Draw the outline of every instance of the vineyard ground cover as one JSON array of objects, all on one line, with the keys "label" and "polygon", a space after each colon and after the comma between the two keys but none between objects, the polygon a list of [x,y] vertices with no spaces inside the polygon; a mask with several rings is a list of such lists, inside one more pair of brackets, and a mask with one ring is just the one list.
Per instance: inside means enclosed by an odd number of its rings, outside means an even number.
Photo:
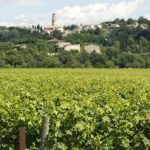
[{"label": "vineyard ground cover", "polygon": [[21,126],[26,128],[27,149],[32,150],[38,150],[40,146],[40,140],[42,116],[46,114],[50,117],[49,133],[45,145],[46,150],[52,149],[53,150],[112,150],[150,150],[150,69],[140,69],[1,69],[0,72],[0,150],[18,150],[18,130]]}]

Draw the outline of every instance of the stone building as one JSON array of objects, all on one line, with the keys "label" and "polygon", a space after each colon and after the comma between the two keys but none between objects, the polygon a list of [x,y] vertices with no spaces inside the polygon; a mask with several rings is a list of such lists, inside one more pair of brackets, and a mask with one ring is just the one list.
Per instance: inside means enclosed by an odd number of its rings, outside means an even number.
[{"label": "stone building", "polygon": [[144,30],[145,30],[149,29],[149,25],[147,24],[143,24],[145,23],[141,24],[140,23],[140,27]]},{"label": "stone building", "polygon": [[60,41],[56,44],[55,45],[59,48],[65,48],[63,47],[67,46],[72,44],[70,42]]},{"label": "stone building", "polygon": [[109,27],[113,29],[116,28],[120,28],[120,25],[118,24],[111,24],[111,27]]},{"label": "stone building", "polygon": [[97,53],[101,53],[100,47],[97,45],[92,44],[90,45],[84,46],[84,50],[89,53],[92,53],[94,51]]},{"label": "stone building", "polygon": [[69,42],[67,42],[55,39],[51,39],[53,40],[49,40],[49,44],[50,43],[54,45],[58,48],[64,49],[64,51],[68,51],[75,50],[80,52],[81,46],[80,48],[80,44],[72,44]]},{"label": "stone building", "polygon": [[80,52],[81,49],[80,44],[70,44],[72,45],[68,45],[64,47],[65,52],[66,51],[70,51],[75,50],[79,52]]}]

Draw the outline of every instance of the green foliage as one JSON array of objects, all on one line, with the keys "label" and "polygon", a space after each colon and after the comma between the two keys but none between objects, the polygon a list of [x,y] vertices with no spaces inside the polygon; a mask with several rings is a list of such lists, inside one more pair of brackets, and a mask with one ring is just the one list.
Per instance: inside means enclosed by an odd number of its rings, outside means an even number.
[{"label": "green foliage", "polygon": [[119,50],[116,48],[114,47],[110,47],[106,49],[106,54],[109,58],[110,59],[114,58],[118,58],[119,54]]},{"label": "green foliage", "polygon": [[67,30],[74,30],[78,28],[78,26],[74,24],[69,26],[64,26],[64,29]]},{"label": "green foliage", "polygon": [[141,17],[138,19],[138,23],[144,23],[149,24],[150,22],[149,20],[143,17]]},{"label": "green foliage", "polygon": [[52,37],[60,40],[61,38],[62,40],[62,33],[58,30],[54,30],[51,34]]},{"label": "green foliage", "polygon": [[102,37],[100,35],[96,35],[88,33],[73,33],[75,34],[71,34],[66,37],[64,37],[64,40],[69,41],[67,42],[76,43],[74,44],[79,43],[81,44],[86,43],[99,43],[100,44],[101,39],[102,41]]},{"label": "green foliage", "polygon": [[149,139],[150,127],[150,100],[150,70],[98,70],[94,69],[88,70],[75,70],[69,69],[47,70],[43,69],[39,70],[30,70],[23,69],[19,70],[1,70],[0,77],[0,107],[1,105],[0,114],[0,144],[2,150],[6,150],[10,149],[14,150],[18,149],[18,127],[26,127],[27,133],[27,148],[33,150],[39,149],[42,116],[46,113],[50,118],[49,134],[46,143],[46,149],[70,150],[85,149],[95,150],[96,149],[135,149],[139,150],[143,149],[148,150],[150,147]]},{"label": "green foliage", "polygon": [[125,67],[129,68],[133,68],[131,67],[136,68],[140,68],[144,66],[145,66],[145,61],[142,59],[141,58],[139,55],[135,54],[127,53],[128,54],[125,53],[120,57],[119,64],[121,68],[127,68]]},{"label": "green foliage", "polygon": [[[97,68],[149,68],[150,53],[150,21],[145,18],[141,17],[137,21],[130,18],[127,21],[123,19],[118,19],[118,18],[113,21],[105,22],[103,24],[103,29],[98,28],[85,30],[81,31],[80,33],[76,33],[76,29],[80,27],[76,25],[67,26],[63,28],[67,30],[73,31],[73,33],[66,36],[58,30],[53,31],[51,34],[45,33],[42,26],[38,25],[29,29],[16,27],[0,27],[0,67],[7,68],[7,67],[16,68],[24,67],[25,68],[48,68],[61,67],[76,68],[92,67]],[[81,52],[75,52],[73,51],[67,52],[62,49],[57,48],[54,44],[49,44],[48,40],[55,39],[67,41],[73,44],[81,44]],[[84,51],[84,45],[94,44],[100,46],[101,54],[93,53],[88,53]],[[112,24],[117,24],[121,27],[114,28],[113,29]],[[142,29],[141,25],[146,25],[146,29]],[[138,27],[136,28],[133,26],[138,23],[139,23]]]}]

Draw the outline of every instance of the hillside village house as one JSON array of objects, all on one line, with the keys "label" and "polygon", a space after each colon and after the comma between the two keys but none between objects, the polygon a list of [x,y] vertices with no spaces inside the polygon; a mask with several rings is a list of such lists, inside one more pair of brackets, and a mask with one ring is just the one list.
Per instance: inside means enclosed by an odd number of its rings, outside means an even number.
[{"label": "hillside village house", "polygon": [[149,29],[149,25],[147,24],[143,24],[145,23],[141,24],[140,23],[140,27],[145,30],[148,29]]},{"label": "hillside village house", "polygon": [[80,44],[69,44],[71,45],[66,45],[64,48],[65,51],[69,51],[74,50],[80,52],[81,49]]},{"label": "hillside village house", "polygon": [[68,51],[75,50],[80,52],[81,46],[80,48],[80,44],[71,44],[70,42],[60,41],[56,44],[55,44],[58,48],[62,48],[66,51]]},{"label": "hillside village house", "polygon": [[65,48],[63,47],[67,46],[72,44],[70,42],[60,41],[55,44],[58,48]]},{"label": "hillside village house", "polygon": [[138,22],[133,22],[135,23],[129,24],[126,26],[129,28],[137,28],[139,26]]},{"label": "hillside village house", "polygon": [[52,40],[47,41],[52,44],[55,44],[61,41],[57,39],[50,39]]},{"label": "hillside village house", "polygon": [[102,29],[102,25],[100,24],[98,25],[84,25],[82,26],[82,30],[85,30],[86,31],[91,29],[94,30],[97,28]]},{"label": "hillside village house", "polygon": [[51,39],[53,40],[49,40],[49,43],[53,44],[57,47],[66,50],[64,51],[68,51],[75,50],[80,52],[81,48],[80,44],[72,44],[69,42],[67,42],[55,39]]},{"label": "hillside village house", "polygon": [[49,34],[50,34],[55,30],[57,30],[61,32],[64,32],[64,28],[62,27],[55,26],[51,26],[49,27],[45,27],[45,31]]},{"label": "hillside village house", "polygon": [[98,45],[94,45],[92,44],[90,45],[84,46],[84,50],[89,53],[92,53],[94,50],[95,52],[100,54],[101,52],[100,47]]},{"label": "hillside village house", "polygon": [[72,30],[64,30],[63,35],[64,37],[70,34],[80,33],[80,30],[79,29],[76,29]]},{"label": "hillside village house", "polygon": [[120,25],[118,24],[111,24],[111,27],[109,27],[113,29],[114,28],[120,28]]}]

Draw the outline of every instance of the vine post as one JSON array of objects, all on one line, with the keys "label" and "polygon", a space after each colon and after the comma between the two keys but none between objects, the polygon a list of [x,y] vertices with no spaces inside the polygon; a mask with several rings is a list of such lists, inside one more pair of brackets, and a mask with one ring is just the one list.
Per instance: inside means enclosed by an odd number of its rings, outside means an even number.
[{"label": "vine post", "polygon": [[26,132],[24,127],[20,128],[19,129],[19,150],[25,150],[26,148]]},{"label": "vine post", "polygon": [[46,115],[44,115],[43,118],[42,123],[41,136],[41,141],[40,150],[44,150],[46,139],[48,135],[49,131],[49,122],[50,118]]}]

